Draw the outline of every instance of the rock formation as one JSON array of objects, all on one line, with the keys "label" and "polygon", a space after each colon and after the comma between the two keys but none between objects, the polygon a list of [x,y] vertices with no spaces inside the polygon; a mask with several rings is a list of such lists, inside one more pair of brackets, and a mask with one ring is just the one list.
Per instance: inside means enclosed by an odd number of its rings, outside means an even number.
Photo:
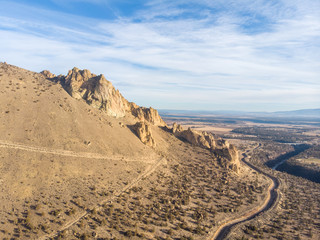
[{"label": "rock formation", "polygon": [[183,129],[181,125],[176,123],[173,123],[172,131],[175,136],[176,131],[177,132],[180,133],[181,131],[182,133]]},{"label": "rock formation", "polygon": [[206,131],[200,132],[196,131],[189,128],[186,130],[183,129],[181,125],[174,123],[172,128],[172,132],[176,137],[181,138],[190,143],[197,146],[204,148],[209,149],[216,154],[219,159],[220,163],[225,167],[230,168],[236,171],[238,170],[240,162],[239,161],[239,157],[237,149],[232,145],[225,140],[212,134],[205,132]]},{"label": "rock formation", "polygon": [[93,74],[88,70],[81,70],[77,68],[74,68],[68,72],[67,76],[60,76],[56,77],[47,70],[41,72],[45,77],[50,78],[61,83],[61,84],[72,97],[85,100],[88,104],[96,108],[98,108],[106,112],[110,116],[121,118],[128,114],[133,115],[139,121],[145,121],[157,126],[164,126],[166,125],[156,110],[150,107],[151,108],[140,107],[134,103],[128,101],[121,95],[119,91],[114,88],[111,82],[110,82],[102,75],[98,75]]},{"label": "rock formation", "polygon": [[107,81],[104,75],[97,75],[93,74],[88,70],[80,70],[76,68],[73,68],[64,79],[63,85],[69,94],[73,97],[79,99],[83,99],[90,105],[96,108],[106,111],[108,115],[115,117],[121,117],[125,116],[128,104],[128,101],[121,95],[119,91],[114,88],[111,82]]},{"label": "rock formation", "polygon": [[47,78],[52,78],[56,77],[56,75],[52,73],[48,70],[44,70],[40,73],[43,75]]},{"label": "rock formation", "polygon": [[140,107],[133,103],[129,103],[131,104],[131,111],[132,115],[136,117],[139,121],[146,121],[154,125],[159,126],[164,126],[166,125],[162,118],[160,116],[157,110],[156,110],[151,107],[150,108]]},{"label": "rock formation", "polygon": [[137,122],[133,127],[133,129],[143,144],[153,147],[155,146],[155,142],[153,137],[152,134],[151,130],[151,126],[145,122],[140,121],[142,122]]}]

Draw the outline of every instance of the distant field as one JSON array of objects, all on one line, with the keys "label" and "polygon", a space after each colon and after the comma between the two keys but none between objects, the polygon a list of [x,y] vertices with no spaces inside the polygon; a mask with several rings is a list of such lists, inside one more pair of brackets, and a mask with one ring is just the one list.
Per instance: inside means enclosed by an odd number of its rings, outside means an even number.
[{"label": "distant field", "polygon": [[218,126],[213,126],[202,124],[197,124],[196,122],[194,123],[184,123],[181,125],[185,128],[191,128],[199,131],[203,131],[212,132],[216,134],[223,134],[231,132],[233,129],[234,128],[224,126],[222,125],[223,126],[216,125]]},{"label": "distant field", "polygon": [[175,122],[182,125],[185,129],[189,127],[199,131],[205,131],[214,133],[228,139],[240,138],[244,140],[262,140],[279,142],[284,143],[295,143],[300,144],[304,143],[311,144],[320,144],[320,132],[317,126],[318,122],[307,119],[303,120],[302,119],[296,120],[281,118],[270,119],[270,117],[238,116],[207,115],[197,114],[175,114],[173,113],[167,114],[159,112],[168,125],[171,125]]}]

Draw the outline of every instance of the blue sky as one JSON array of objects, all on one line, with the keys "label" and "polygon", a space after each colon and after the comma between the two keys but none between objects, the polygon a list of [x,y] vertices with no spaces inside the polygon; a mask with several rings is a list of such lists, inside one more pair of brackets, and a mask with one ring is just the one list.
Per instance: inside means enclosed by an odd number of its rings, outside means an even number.
[{"label": "blue sky", "polygon": [[88,69],[97,74],[103,73],[127,99],[141,105],[164,109],[215,110],[271,111],[311,108],[320,108],[320,0],[314,0],[160,0],[141,1],[118,0],[0,0],[0,60],[38,72],[46,68],[56,74],[65,74],[74,66]]}]

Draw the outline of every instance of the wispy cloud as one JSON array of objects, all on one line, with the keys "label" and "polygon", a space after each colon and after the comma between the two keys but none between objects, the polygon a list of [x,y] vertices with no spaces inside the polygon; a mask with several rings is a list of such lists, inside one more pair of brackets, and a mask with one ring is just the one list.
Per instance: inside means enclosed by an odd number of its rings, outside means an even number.
[{"label": "wispy cloud", "polygon": [[[263,0],[219,1],[195,0],[179,1],[150,1],[141,8],[131,9],[131,14],[119,16],[111,20],[77,15],[0,0],[6,11],[0,9],[0,50],[3,60],[27,68],[38,71],[47,68],[58,74],[64,73],[75,65],[82,68],[87,68],[97,73],[104,73],[123,93],[129,99],[143,105],[152,105],[159,108],[235,109],[250,110],[275,110],[320,107],[320,15],[320,5],[311,0],[303,1],[296,0],[270,1]],[[68,0],[68,5],[76,1],[80,4],[85,0]],[[99,5],[104,3],[98,0],[91,3]],[[116,4],[109,1],[113,8]]]}]

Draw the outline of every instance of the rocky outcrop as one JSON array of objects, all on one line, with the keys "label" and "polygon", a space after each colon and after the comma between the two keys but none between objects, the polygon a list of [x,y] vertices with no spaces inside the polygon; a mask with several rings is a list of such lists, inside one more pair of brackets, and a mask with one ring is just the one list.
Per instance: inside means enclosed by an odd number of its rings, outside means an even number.
[{"label": "rocky outcrop", "polygon": [[240,164],[238,152],[236,148],[225,140],[217,136],[210,133],[204,132],[206,131],[200,132],[196,131],[189,128],[186,130],[183,129],[181,125],[174,123],[172,129],[172,133],[177,137],[183,139],[188,142],[194,145],[204,148],[209,149],[216,154],[221,164],[225,167],[232,169],[236,171],[238,170]]},{"label": "rocky outcrop", "polygon": [[157,110],[156,110],[151,107],[150,108],[140,107],[133,103],[131,103],[131,111],[132,115],[136,117],[139,121],[146,121],[154,125],[159,126],[164,126],[166,125],[162,118],[160,116]]},{"label": "rocky outcrop", "polygon": [[114,88],[111,82],[106,79],[103,75],[98,75],[93,74],[88,70],[81,70],[77,68],[74,68],[68,72],[67,76],[61,76],[56,77],[47,70],[40,72],[45,76],[59,82],[72,97],[85,100],[88,104],[96,108],[98,108],[106,112],[110,116],[119,118],[129,114],[133,115],[138,121],[145,121],[157,126],[164,126],[166,125],[156,110],[150,107],[151,108],[140,107],[134,103],[129,102],[121,95],[119,91]]},{"label": "rocky outcrop", "polygon": [[230,144],[224,140],[227,143],[224,148],[217,148],[213,151],[217,156],[222,167],[223,166],[224,168],[228,168],[238,172],[238,171],[240,164],[240,160],[238,151],[234,145]]},{"label": "rocky outcrop", "polygon": [[83,99],[90,105],[94,107],[105,111],[109,115],[115,117],[121,117],[125,116],[128,106],[128,101],[121,95],[119,91],[114,88],[111,82],[110,82],[102,75],[97,76],[93,74],[88,70],[81,70],[74,68],[69,71],[67,76],[63,79],[63,83],[64,87],[69,94],[73,97],[79,99]]},{"label": "rocky outcrop", "polygon": [[143,143],[146,145],[153,147],[156,145],[154,139],[152,135],[151,128],[151,126],[145,122],[137,122],[133,127],[133,129],[138,137],[141,141]]},{"label": "rocky outcrop", "polygon": [[175,136],[176,134],[175,135],[176,132],[180,133],[184,130],[183,129],[181,125],[176,123],[173,123],[172,131]]},{"label": "rocky outcrop", "polygon": [[212,134],[210,134],[206,132],[205,131],[201,132],[196,131],[189,128],[186,130],[183,129],[181,125],[174,123],[172,129],[173,134],[177,137],[182,138],[188,142],[197,146],[199,146],[205,148],[212,149],[216,148],[220,146],[226,146],[229,144],[226,141]]},{"label": "rocky outcrop", "polygon": [[[96,83],[98,79],[93,79],[97,76],[94,74],[90,74],[92,73],[88,70],[84,69],[85,70],[79,70],[78,68],[74,68],[71,70],[69,70],[67,76],[65,76],[63,80],[62,78],[63,84],[68,93],[73,97],[79,99],[83,98],[82,96],[84,95],[85,87],[84,85],[88,86],[93,85],[97,85],[94,83]],[[92,84],[88,84],[89,81]]]},{"label": "rocky outcrop", "polygon": [[56,75],[52,73],[48,70],[44,70],[41,72],[39,72],[47,78],[52,78],[56,77]]}]

